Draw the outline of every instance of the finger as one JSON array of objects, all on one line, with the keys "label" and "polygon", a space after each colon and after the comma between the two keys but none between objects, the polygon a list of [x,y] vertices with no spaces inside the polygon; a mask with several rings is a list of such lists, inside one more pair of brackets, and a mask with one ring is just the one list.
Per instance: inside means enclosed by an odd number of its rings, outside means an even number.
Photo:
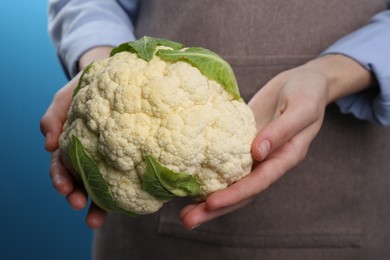
[{"label": "finger", "polygon": [[307,108],[301,105],[299,100],[296,100],[280,107],[280,116],[262,128],[252,143],[252,154],[255,160],[261,161],[265,159],[267,155],[278,149],[282,145],[286,143],[318,119],[317,115],[321,113],[314,112],[312,113],[308,112]]},{"label": "finger", "polygon": [[251,173],[236,183],[223,190],[221,190],[212,194],[207,198],[206,203],[208,209],[213,210],[230,206],[255,196],[263,191],[280,178],[288,171],[293,168],[304,159],[308,151],[310,144],[318,132],[322,122],[317,122],[304,130],[287,143],[282,146],[276,151],[269,155],[266,160],[258,164]]},{"label": "finger", "polygon": [[183,210],[189,211],[181,217],[184,226],[188,229],[193,229],[199,226],[204,223],[236,210],[249,204],[253,199],[248,199],[232,206],[215,210],[209,210],[207,207],[205,202],[199,203],[200,204],[190,205],[190,210],[184,208]]},{"label": "finger", "polygon": [[61,135],[63,125],[66,120],[72,97],[73,90],[77,84],[78,76],[71,81],[64,87],[56,93],[51,104],[46,112],[42,118],[40,122],[40,127],[41,131],[45,138],[45,149],[49,151],[53,151],[58,148],[58,140],[60,133]]},{"label": "finger", "polygon": [[71,100],[71,87],[67,86],[60,90],[55,96],[51,104],[42,119],[40,123],[41,132],[45,137],[45,147],[47,151],[52,151],[58,148],[58,138],[62,131],[62,128],[67,116],[67,112],[69,108]]},{"label": "finger", "polygon": [[68,195],[73,190],[74,186],[74,181],[71,175],[67,170],[63,164],[61,159],[59,150],[54,151],[51,156],[50,167],[50,175],[52,183],[54,187],[60,194],[64,195]]},{"label": "finger", "polygon": [[253,197],[260,193],[266,189],[274,182],[282,176],[284,172],[288,170],[287,164],[282,159],[275,158],[275,159],[266,161],[260,164],[247,176],[225,189],[216,192],[212,194],[208,197],[206,201],[206,205],[209,210],[216,210],[234,205]]},{"label": "finger", "polygon": [[58,139],[61,133],[62,129],[63,122],[51,111],[47,111],[49,112],[42,118],[41,123],[41,130],[45,138],[45,149],[50,152],[55,151],[58,147]]},{"label": "finger", "polygon": [[186,214],[190,212],[193,208],[194,208],[199,204],[192,204],[188,205],[181,210],[180,215],[179,215],[181,219],[185,217]]},{"label": "finger", "polygon": [[91,203],[90,207],[89,207],[87,215],[86,220],[87,225],[92,229],[95,229],[100,227],[103,225],[107,212],[103,210],[97,206],[93,203]]},{"label": "finger", "polygon": [[71,207],[75,210],[80,210],[86,207],[88,203],[88,196],[83,188],[76,185],[75,189],[69,194],[66,196],[67,200]]}]

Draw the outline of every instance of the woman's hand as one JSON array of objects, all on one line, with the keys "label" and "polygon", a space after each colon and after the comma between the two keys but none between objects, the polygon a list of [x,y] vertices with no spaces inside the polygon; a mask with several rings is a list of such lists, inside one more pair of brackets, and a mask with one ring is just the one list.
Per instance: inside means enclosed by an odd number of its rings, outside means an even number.
[{"label": "woman's hand", "polygon": [[182,210],[180,216],[185,227],[191,229],[213,219],[247,205],[250,201],[276,181],[305,158],[311,143],[321,128],[327,104],[342,96],[357,92],[369,87],[373,80],[371,74],[354,61],[341,55],[330,55],[319,58],[299,67],[279,74],[263,87],[252,99],[249,104],[254,113],[259,132],[252,145],[252,155],[256,162],[251,173],[236,183],[225,189],[210,195],[203,203],[188,205]]},{"label": "woman's hand", "polygon": [[[56,93],[51,104],[42,119],[40,124],[42,133],[45,138],[45,147],[47,151],[51,152],[50,171],[50,176],[54,187],[60,194],[66,196],[68,202],[73,209],[78,210],[85,208],[88,203],[88,197],[85,188],[80,182],[73,178],[72,174],[66,169],[62,162],[58,148],[58,140],[67,117],[67,113],[69,109],[74,89],[76,88],[81,74],[81,72]],[[79,65],[81,69],[85,68],[90,62],[100,59],[108,57],[112,47],[98,47],[85,53],[80,60]],[[91,203],[88,212],[86,220],[87,225],[91,228],[97,228],[103,224],[106,212]]]}]

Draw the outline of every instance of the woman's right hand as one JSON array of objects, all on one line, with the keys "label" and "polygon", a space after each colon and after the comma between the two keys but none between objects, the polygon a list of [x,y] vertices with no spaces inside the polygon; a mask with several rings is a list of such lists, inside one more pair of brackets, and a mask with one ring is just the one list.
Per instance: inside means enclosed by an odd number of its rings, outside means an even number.
[{"label": "woman's right hand", "polygon": [[[45,149],[51,153],[50,170],[50,175],[54,188],[62,195],[66,196],[68,202],[73,209],[78,210],[85,208],[88,204],[88,196],[83,184],[76,180],[63,164],[58,148],[58,140],[65,122],[67,118],[67,114],[71,103],[73,92],[77,85],[82,72],[80,72],[70,81],[56,93],[49,107],[40,122],[41,131],[45,138]],[[79,64],[82,69],[93,61],[109,57],[112,47],[103,46],[92,49],[84,54],[81,58]],[[104,222],[106,212],[92,203],[89,207],[86,222],[90,228],[99,228]]]}]

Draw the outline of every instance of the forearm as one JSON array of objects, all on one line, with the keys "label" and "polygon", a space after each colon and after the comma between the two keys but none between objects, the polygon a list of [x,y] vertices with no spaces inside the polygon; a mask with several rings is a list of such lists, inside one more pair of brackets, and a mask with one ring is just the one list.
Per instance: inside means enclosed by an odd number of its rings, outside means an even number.
[{"label": "forearm", "polygon": [[303,69],[315,70],[325,76],[325,77],[328,82],[328,104],[338,99],[352,94],[360,92],[371,87],[375,84],[375,78],[373,74],[354,60],[346,56],[338,54],[331,54],[322,56],[307,63],[302,66]]},{"label": "forearm", "polygon": [[103,59],[109,57],[111,51],[113,47],[109,46],[101,46],[99,47],[93,48],[84,53],[80,58],[80,59],[78,63],[79,69],[82,70],[92,62],[95,61]]},{"label": "forearm", "polygon": [[130,16],[135,14],[137,7],[137,1],[127,1],[126,8],[117,1],[109,1],[91,0],[87,1],[67,0],[49,0],[49,32],[58,54],[68,76],[71,78],[75,76],[81,68],[78,63],[82,54],[86,52],[90,49],[99,46],[116,46],[122,43],[135,39],[134,32],[133,22]]},{"label": "forearm", "polygon": [[386,126],[390,125],[390,68],[389,64],[390,56],[390,32],[389,28],[390,24],[390,10],[386,10],[375,16],[367,25],[352,33],[344,37],[325,50],[322,54],[341,54],[350,57],[375,75],[376,87],[370,91],[360,92],[346,96],[337,100],[340,111],[344,113],[351,113],[358,118],[376,122],[381,125]]}]

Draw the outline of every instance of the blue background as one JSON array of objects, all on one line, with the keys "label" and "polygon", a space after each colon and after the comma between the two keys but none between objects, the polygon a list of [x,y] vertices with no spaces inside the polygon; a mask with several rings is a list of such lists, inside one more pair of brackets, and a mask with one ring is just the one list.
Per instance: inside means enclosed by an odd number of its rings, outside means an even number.
[{"label": "blue background", "polygon": [[43,138],[40,133],[39,122],[51,101],[53,95],[67,81],[60,67],[53,47],[47,32],[47,0],[22,0],[20,1],[0,1],[0,84],[1,88],[0,115],[0,160],[1,164],[0,199],[0,259],[90,259],[92,232],[85,226],[85,219],[86,211],[73,211],[66,202],[65,198],[56,193],[50,181],[49,174],[49,155],[44,149]]}]

